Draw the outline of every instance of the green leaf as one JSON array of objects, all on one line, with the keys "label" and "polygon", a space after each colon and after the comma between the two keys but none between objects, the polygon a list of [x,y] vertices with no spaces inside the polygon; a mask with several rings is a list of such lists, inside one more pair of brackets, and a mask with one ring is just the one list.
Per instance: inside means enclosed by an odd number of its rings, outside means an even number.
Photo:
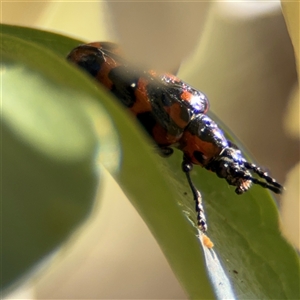
[{"label": "green leaf", "polygon": [[[77,99],[81,99],[83,113],[94,111],[96,101],[98,106],[102,104],[113,118],[115,128],[119,135],[123,159],[122,166],[117,177],[124,187],[135,197],[131,199],[141,199],[146,202],[133,202],[144,210],[150,205],[151,209],[146,214],[154,224],[150,226],[153,231],[159,230],[158,237],[162,240],[161,244],[172,262],[174,267],[189,293],[195,298],[200,297],[209,298],[213,297],[203,262],[197,239],[195,239],[195,233],[178,207],[173,193],[167,185],[157,163],[157,158],[141,133],[141,129],[130,119],[121,107],[107,94],[95,88],[95,84],[84,74],[65,61],[66,51],[51,52],[51,47],[46,44],[55,44],[56,35],[49,33],[37,34],[35,30],[15,27],[17,37],[12,34],[12,26],[2,26],[2,51],[5,64],[12,65],[12,61],[19,66],[21,72],[24,67],[28,67],[33,74],[33,80],[43,79],[47,82],[38,89],[30,83],[30,77],[26,74],[20,74],[22,81],[9,80],[14,84],[15,88],[13,98],[22,101],[26,95],[30,100],[32,93],[36,92],[36,101],[41,101],[40,106],[51,100],[61,102],[64,97],[64,91],[70,95],[66,98],[67,104],[60,109],[67,114],[72,104],[76,105]],[[9,284],[60,243],[55,240],[49,239],[47,235],[43,237],[48,243],[48,248],[42,249],[38,244],[33,233],[32,238],[26,236],[26,247],[29,251],[33,248],[38,248],[38,253],[33,252],[30,261],[26,258],[20,259],[23,255],[23,248],[14,244],[8,239],[4,239],[3,260],[7,258],[12,248],[16,249],[11,259],[18,257],[15,261],[16,269],[10,272],[8,263],[3,269],[4,285]],[[37,227],[40,232],[44,232],[43,224],[39,224],[37,210],[33,209],[36,202],[42,204],[45,200],[34,196],[35,200],[31,207],[28,218],[35,220],[32,230]],[[10,225],[17,221],[12,217],[3,219],[3,226],[7,231],[7,235],[14,236],[19,234]],[[108,125],[98,116],[90,115],[97,130],[106,129]],[[34,194],[35,178],[29,181],[31,188],[26,195],[28,199]],[[3,197],[12,216],[16,206],[9,207],[11,202],[10,197]],[[84,205],[90,205],[94,191],[91,187],[89,199],[81,199]],[[59,169],[55,174],[52,186],[60,179]],[[49,215],[53,218],[52,226],[56,225],[55,214],[48,210]],[[109,159],[101,159],[102,163],[116,161],[116,156]],[[100,150],[106,148],[103,144],[103,136],[100,136]],[[74,45],[74,40],[66,38],[65,45],[69,40],[71,49]],[[16,195],[14,201],[28,203]],[[80,182],[73,181],[74,187],[80,189]],[[68,218],[72,211],[66,211],[64,215]],[[44,170],[43,163],[38,166],[38,170]],[[23,122],[31,121],[26,115]],[[27,171],[35,174],[34,167]],[[19,223],[27,224],[21,217]],[[55,207],[56,203],[52,203],[50,198],[49,202]],[[151,191],[144,195],[147,188]],[[158,189],[150,188],[154,184]],[[14,119],[9,125],[14,126]],[[113,131],[108,131],[114,138]],[[52,135],[59,134],[56,130]],[[13,182],[13,177],[7,179]],[[33,144],[33,148],[40,145]],[[13,97],[8,94],[9,100]],[[48,85],[52,87],[49,92]],[[6,73],[10,68],[5,68]],[[44,90],[47,95],[42,95]],[[36,177],[40,176],[39,171]],[[66,238],[67,233],[63,232]],[[5,34],[7,29],[9,34]],[[170,226],[173,222],[175,226]]]},{"label": "green leaf", "polygon": [[[141,129],[107,93],[95,88],[95,83],[74,67],[67,64],[64,59],[66,55],[78,42],[50,33],[20,27],[2,26],[2,47],[6,71],[10,74],[9,81],[14,84],[16,90],[10,89],[8,95],[14,94],[13,99],[21,106],[23,99],[36,99],[37,103],[31,103],[32,107],[42,107],[41,103],[54,103],[55,111],[59,111],[58,105],[63,102],[61,110],[77,119],[91,118],[95,125],[102,115],[110,127],[109,117],[113,120],[114,128],[118,135],[122,159],[121,169],[114,175],[150,229],[157,240],[179,280],[191,298],[200,299],[208,299],[213,297],[211,289],[212,284],[217,298],[232,298],[231,286],[224,276],[222,266],[229,277],[237,298],[299,299],[299,258],[294,249],[282,238],[278,224],[278,213],[274,201],[268,192],[259,187],[253,187],[246,195],[236,196],[233,189],[215,175],[195,166],[192,176],[197,187],[201,190],[208,218],[209,236],[215,244],[214,250],[201,248],[195,223],[196,218],[193,199],[183,173],[180,168],[181,154],[177,150],[171,158],[163,159],[154,154]],[[23,148],[25,144],[33,154],[49,147],[39,144],[31,125],[36,122],[25,116],[21,122],[22,114],[11,117],[4,119],[7,130],[17,141],[16,145],[8,147],[16,150],[20,163],[14,163],[14,156],[9,160],[7,170],[23,168],[18,183],[26,179],[25,186],[31,186],[20,195],[11,193],[15,190],[15,174],[7,178],[7,183],[2,186],[11,192],[3,195],[3,210],[9,211],[10,218],[5,218],[2,223],[8,235],[2,239],[10,243],[4,247],[3,262],[8,254],[13,258],[18,257],[16,270],[7,276],[8,270],[4,267],[3,278],[9,282],[57,245],[69,231],[65,230],[58,240],[55,234],[48,236],[45,230],[43,218],[39,218],[40,207],[54,207],[46,210],[52,220],[51,228],[57,226],[55,209],[66,202],[45,193],[38,193],[34,188],[48,181],[54,188],[57,184],[71,195],[75,195],[82,178],[92,178],[86,186],[86,192],[89,196],[76,196],[77,202],[71,197],[66,197],[83,206],[90,208],[95,185],[91,155],[86,156],[87,163],[82,163],[83,174],[76,169],[66,185],[60,179],[60,169],[52,172],[47,170],[49,154],[43,159],[28,161]],[[22,242],[28,252],[33,251],[29,262],[20,244],[10,241],[10,236],[16,238],[18,234],[14,224],[25,225],[28,218],[35,221],[30,228],[33,232],[38,231],[47,247],[37,253],[32,250],[40,247],[36,238],[30,238],[29,231]],[[79,126],[87,129],[87,153],[95,147],[92,141],[96,135],[85,122]],[[107,136],[96,137],[100,142],[100,149],[108,149],[104,145],[117,145],[113,134],[112,142]],[[72,210],[60,210],[61,216],[65,216],[65,221],[73,224],[70,220],[78,220]],[[15,132],[21,126],[28,127],[26,140]],[[66,153],[61,156],[53,144],[50,150],[53,157],[69,157]],[[105,107],[105,111],[92,116],[90,107]],[[51,136],[58,137],[63,133],[56,129],[66,125],[54,127]],[[41,172],[51,177],[44,181],[40,176]],[[26,209],[20,211],[15,208],[21,203]],[[26,212],[29,217],[25,219],[20,217]],[[115,152],[118,158],[117,146],[112,146]],[[44,119],[37,121],[37,129]],[[32,176],[26,178],[24,170]],[[42,88],[37,90],[36,86],[41,84]],[[17,75],[15,79],[11,71]],[[12,197],[14,205],[10,205]],[[54,119],[57,114],[51,114]],[[216,255],[221,259],[221,265]],[[208,277],[212,279],[209,284]]]},{"label": "green leaf", "polygon": [[1,251],[1,271],[2,277],[1,288],[8,286],[30,269],[43,257],[52,251],[70,235],[74,230],[88,215],[92,208],[94,198],[99,182],[99,172],[96,162],[96,150],[99,146],[99,156],[106,156],[107,148],[112,150],[109,155],[115,154],[116,163],[120,154],[115,135],[111,133],[109,137],[99,129],[95,130],[93,119],[101,122],[107,129],[113,128],[109,118],[91,96],[73,88],[74,81],[68,84],[68,78],[72,77],[73,72],[65,61],[35,44],[17,38],[12,35],[1,34],[1,42],[2,64],[1,68],[2,88],[1,140],[2,178]]}]

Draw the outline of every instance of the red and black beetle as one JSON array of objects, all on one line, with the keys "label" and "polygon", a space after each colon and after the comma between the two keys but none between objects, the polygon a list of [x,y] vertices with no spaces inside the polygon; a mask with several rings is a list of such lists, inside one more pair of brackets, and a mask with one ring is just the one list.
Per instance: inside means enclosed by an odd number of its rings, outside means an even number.
[{"label": "red and black beetle", "polygon": [[[196,202],[197,219],[199,228],[205,233],[207,227],[200,193],[191,181],[190,172],[194,164],[199,165],[215,173],[220,177],[225,179],[229,184],[236,187],[235,192],[241,194],[247,191],[253,183],[269,189],[276,193],[281,193],[283,188],[279,183],[260,168],[246,160],[239,149],[227,139],[214,121],[206,115],[209,108],[209,101],[203,93],[195,89],[175,76],[168,73],[158,74],[154,71],[142,71],[128,63],[123,57],[118,45],[110,42],[96,42],[79,46],[72,50],[67,57],[69,61],[73,62],[86,71],[116,96],[119,101],[135,116],[160,149],[163,155],[170,155],[173,151],[171,147],[179,148],[183,153],[182,169],[185,173]],[[252,173],[257,174],[262,180],[253,177]]]}]

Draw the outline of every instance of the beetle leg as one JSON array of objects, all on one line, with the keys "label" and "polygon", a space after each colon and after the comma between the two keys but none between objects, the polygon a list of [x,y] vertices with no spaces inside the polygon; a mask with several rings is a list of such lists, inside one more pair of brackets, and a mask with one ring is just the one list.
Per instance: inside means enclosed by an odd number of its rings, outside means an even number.
[{"label": "beetle leg", "polygon": [[192,181],[190,177],[190,171],[191,171],[193,167],[192,163],[191,163],[184,157],[182,164],[182,169],[186,176],[189,185],[193,194],[193,195],[195,202],[195,208],[197,215],[197,224],[200,229],[203,233],[207,231],[207,226],[204,209],[202,203],[202,198],[201,194],[197,188],[195,186]]},{"label": "beetle leg", "polygon": [[174,151],[171,147],[158,147],[158,151],[161,156],[164,157],[168,157],[172,155]]}]

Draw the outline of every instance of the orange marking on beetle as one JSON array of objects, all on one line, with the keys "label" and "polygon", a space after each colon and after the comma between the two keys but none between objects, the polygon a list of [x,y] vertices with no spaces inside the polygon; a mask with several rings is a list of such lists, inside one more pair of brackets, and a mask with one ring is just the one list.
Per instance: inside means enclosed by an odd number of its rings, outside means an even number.
[{"label": "orange marking on beetle", "polygon": [[158,145],[163,146],[169,146],[175,143],[180,139],[181,135],[176,137],[168,133],[161,125],[157,123],[153,128],[152,133],[153,138],[154,138]]},{"label": "orange marking on beetle", "polygon": [[[217,148],[215,144],[209,142],[203,141],[203,140],[187,131],[185,131],[180,141],[180,145],[179,148],[186,154],[190,157],[192,163],[200,165],[206,165],[211,159],[212,158],[218,156],[222,149],[222,148],[218,147]],[[194,156],[194,152],[196,151],[200,151],[203,155],[203,163],[200,163]]]},{"label": "orange marking on beetle", "polygon": [[170,106],[168,106],[164,107],[165,110],[178,127],[183,129],[187,126],[190,121],[190,119],[189,117],[187,121],[183,120],[181,116],[182,112],[182,105],[178,103],[174,103]]},{"label": "orange marking on beetle", "polygon": [[150,103],[147,91],[148,80],[142,77],[138,80],[137,84],[137,88],[135,90],[135,100],[136,100],[134,104],[130,109],[130,111],[136,115],[140,113],[146,112],[152,110],[151,103]]},{"label": "orange marking on beetle", "polygon": [[113,85],[113,83],[109,78],[109,74],[111,70],[120,65],[119,63],[118,63],[113,59],[109,57],[105,57],[105,63],[102,63],[99,71],[96,77],[97,79],[98,80],[109,89],[111,89]]},{"label": "orange marking on beetle", "polygon": [[181,99],[189,102],[192,98],[193,96],[193,94],[189,93],[191,92],[185,91],[181,94]]}]

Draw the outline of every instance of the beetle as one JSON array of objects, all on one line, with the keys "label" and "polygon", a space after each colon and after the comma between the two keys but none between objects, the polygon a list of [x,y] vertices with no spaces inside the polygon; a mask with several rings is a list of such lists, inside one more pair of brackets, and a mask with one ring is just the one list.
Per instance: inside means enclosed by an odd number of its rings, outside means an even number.
[{"label": "beetle", "polygon": [[[282,193],[283,187],[273,178],[259,167],[245,159],[237,146],[227,139],[222,131],[214,121],[206,114],[209,109],[209,102],[205,94],[186,83],[174,75],[167,73],[159,74],[152,70],[140,70],[123,58],[122,51],[117,44],[109,42],[96,42],[77,46],[68,54],[67,59],[87,72],[110,91],[138,120],[156,144],[164,157],[173,154],[173,147],[183,151],[183,159],[181,167],[185,174],[196,204],[197,222],[199,229],[203,232],[207,231],[207,225],[202,202],[201,194],[191,180],[190,173],[194,165],[199,165],[217,174],[218,177],[223,178],[231,185],[235,186],[235,192],[240,195],[248,190],[252,184],[257,184],[278,194]],[[251,173],[258,175],[262,180],[255,177]]]}]

